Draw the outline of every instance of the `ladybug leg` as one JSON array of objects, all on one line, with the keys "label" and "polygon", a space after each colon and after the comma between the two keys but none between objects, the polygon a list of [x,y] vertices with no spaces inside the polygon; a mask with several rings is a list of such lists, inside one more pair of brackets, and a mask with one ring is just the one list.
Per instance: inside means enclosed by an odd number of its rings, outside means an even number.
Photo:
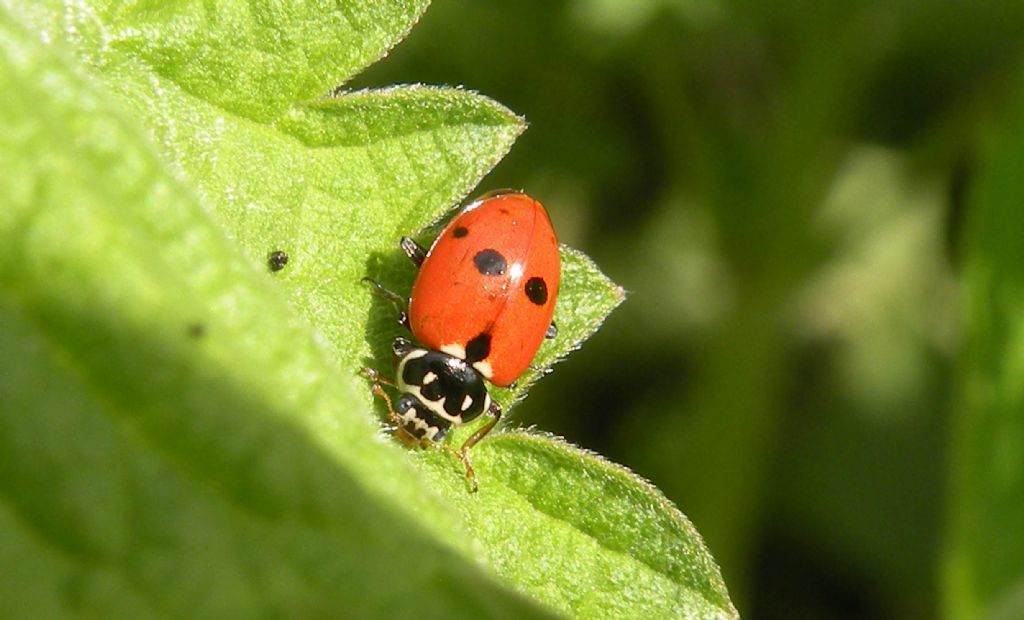
[{"label": "ladybug leg", "polygon": [[501,419],[502,411],[500,405],[493,400],[487,413],[492,417],[491,421],[468,438],[462,445],[458,452],[446,444],[446,446],[463,464],[465,468],[465,474],[471,485],[470,492],[474,493],[478,490],[478,486],[475,471],[472,466],[469,450],[488,434],[489,434]]},{"label": "ladybug leg", "polygon": [[381,283],[367,276],[365,276],[360,280],[367,283],[373,287],[374,294],[392,303],[395,307],[399,314],[398,324],[410,330],[407,307],[408,303],[405,298],[384,287]]},{"label": "ladybug leg", "polygon": [[405,236],[401,238],[400,247],[418,269],[426,258],[427,250],[420,245],[410,237]]},{"label": "ladybug leg", "polygon": [[374,395],[384,401],[389,414],[389,421],[397,427],[399,419],[398,415],[394,409],[391,398],[383,388],[384,384],[395,388],[395,382],[390,378],[384,376],[380,373],[372,368],[364,367],[360,371],[371,380],[371,390]]},{"label": "ladybug leg", "polygon": [[368,367],[361,367],[361,373],[371,380],[374,386],[386,385],[395,387],[394,380],[381,374],[379,371]]},{"label": "ladybug leg", "polygon": [[383,400],[389,413],[389,420],[390,426],[389,430],[397,430],[400,426],[400,419],[397,413],[394,409],[390,396],[385,391],[380,383],[373,383],[371,387],[373,394]]},{"label": "ladybug leg", "polygon": [[445,443],[438,445],[462,463],[465,469],[466,478],[469,482],[470,486],[470,492],[474,493],[478,491],[478,485],[475,472],[469,459],[468,454],[455,449],[449,444]]},{"label": "ladybug leg", "polygon": [[545,334],[545,338],[550,340],[556,338],[558,334],[558,327],[553,320],[550,325],[549,325]]},{"label": "ladybug leg", "polygon": [[383,389],[383,385],[388,385],[392,387],[396,387],[393,380],[380,374],[377,370],[365,367],[360,370],[372,381],[371,390],[374,395],[384,401],[388,414],[388,419],[389,425],[384,429],[395,434],[403,444],[411,446],[417,445],[419,442],[405,434],[402,428],[402,421],[393,404],[393,402],[387,392]]}]

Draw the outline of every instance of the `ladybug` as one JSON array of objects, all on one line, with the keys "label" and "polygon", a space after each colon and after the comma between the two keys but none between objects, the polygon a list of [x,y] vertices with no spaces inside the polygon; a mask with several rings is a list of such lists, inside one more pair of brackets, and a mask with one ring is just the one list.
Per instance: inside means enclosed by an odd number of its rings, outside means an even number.
[{"label": "ladybug", "polygon": [[[399,439],[409,445],[430,445],[443,441],[453,426],[465,424],[486,413],[493,419],[465,441],[458,452],[444,444],[463,464],[474,491],[477,484],[467,451],[493,429],[501,417],[501,406],[490,397],[486,383],[508,388],[526,371],[544,339],[556,337],[557,329],[552,321],[560,282],[560,259],[557,240],[546,210],[539,202],[524,193],[506,190],[485,195],[470,204],[445,227],[428,251],[409,237],[402,237],[400,247],[419,269],[408,301],[369,278],[364,278],[377,292],[400,308],[400,323],[410,330],[417,344],[399,336],[392,344],[396,376],[394,381],[371,369],[363,369],[373,382],[373,392],[385,401]],[[381,385],[390,385],[401,394],[393,403]]]}]

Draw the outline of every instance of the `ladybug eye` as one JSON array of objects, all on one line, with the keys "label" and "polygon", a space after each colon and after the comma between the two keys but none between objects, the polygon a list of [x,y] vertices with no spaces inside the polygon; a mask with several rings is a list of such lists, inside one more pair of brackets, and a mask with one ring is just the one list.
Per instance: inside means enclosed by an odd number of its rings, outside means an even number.
[{"label": "ladybug eye", "polygon": [[462,238],[468,235],[468,229],[462,226],[457,226],[453,231],[452,235],[456,238]]},{"label": "ladybug eye", "polygon": [[486,249],[479,252],[474,256],[473,261],[477,269],[482,275],[495,276],[504,275],[507,267],[507,263],[505,257],[497,251],[492,249]]},{"label": "ladybug eye", "polygon": [[545,304],[548,297],[548,293],[546,283],[542,277],[532,277],[527,282],[525,286],[525,292],[529,300],[536,305],[541,306]]}]

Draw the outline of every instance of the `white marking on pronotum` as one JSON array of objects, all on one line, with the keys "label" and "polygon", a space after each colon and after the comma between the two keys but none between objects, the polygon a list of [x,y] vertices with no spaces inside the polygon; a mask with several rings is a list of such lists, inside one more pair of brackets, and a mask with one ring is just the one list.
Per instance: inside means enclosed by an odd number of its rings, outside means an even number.
[{"label": "white marking on pronotum", "polygon": [[447,354],[460,359],[465,359],[466,355],[465,347],[456,343],[453,343],[440,346],[441,351]]},{"label": "white marking on pronotum", "polygon": [[405,392],[410,392],[410,388],[404,379],[404,371],[406,366],[409,361],[426,356],[428,352],[422,349],[414,349],[400,359],[400,362],[396,374],[397,385],[400,391]]},{"label": "white marking on pronotum", "polygon": [[437,380],[437,376],[435,373],[428,371],[424,376],[422,383],[426,386]]},{"label": "white marking on pronotum", "polygon": [[453,415],[447,412],[444,407],[446,400],[443,398],[437,401],[432,401],[423,398],[417,389],[414,387],[409,390],[420,399],[422,405],[438,416],[454,424],[459,425],[463,423],[462,415]]},{"label": "white marking on pronotum", "polygon": [[467,394],[465,397],[461,407],[461,411],[466,411],[472,406],[473,400],[471,396]]},{"label": "white marking on pronotum", "polygon": [[489,379],[493,376],[493,370],[491,365],[486,359],[473,363],[473,367],[485,377]]},{"label": "white marking on pronotum", "polygon": [[453,416],[446,411],[444,407],[446,400],[445,398],[435,401],[430,400],[423,397],[421,392],[417,386],[409,386],[408,392],[412,394],[418,398],[423,406],[440,417],[456,424],[461,424],[462,420],[461,415],[457,416]]}]

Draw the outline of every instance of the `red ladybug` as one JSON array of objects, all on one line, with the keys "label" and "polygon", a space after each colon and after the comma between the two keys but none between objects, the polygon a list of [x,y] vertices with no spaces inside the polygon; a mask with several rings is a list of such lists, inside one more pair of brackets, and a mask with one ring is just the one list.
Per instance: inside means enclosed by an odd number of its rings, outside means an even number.
[{"label": "red ladybug", "polygon": [[[402,323],[408,327],[421,347],[401,337],[393,342],[397,378],[393,381],[370,369],[364,369],[374,382],[374,392],[385,399],[401,439],[409,443],[427,444],[443,440],[453,425],[465,424],[486,412],[494,419],[464,442],[457,455],[464,464],[475,491],[475,479],[467,451],[494,428],[502,413],[499,405],[489,397],[484,380],[502,387],[509,386],[527,369],[544,338],[557,334],[552,320],[560,281],[560,260],[557,240],[545,209],[538,201],[520,192],[505,191],[486,195],[468,206],[448,224],[428,251],[409,238],[402,238],[401,247],[420,269]],[[380,294],[400,305],[406,301],[367,277]],[[392,385],[402,394],[393,404],[380,385]]]}]

